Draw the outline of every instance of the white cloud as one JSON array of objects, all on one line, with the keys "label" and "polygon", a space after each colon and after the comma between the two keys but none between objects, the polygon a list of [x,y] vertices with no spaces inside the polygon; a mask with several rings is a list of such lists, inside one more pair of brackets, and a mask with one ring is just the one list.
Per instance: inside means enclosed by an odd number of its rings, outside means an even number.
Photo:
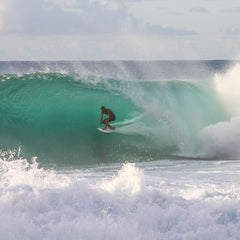
[{"label": "white cloud", "polygon": [[2,0],[0,11],[0,33],[42,34],[51,34],[49,35],[60,34],[64,35],[73,34],[83,35],[90,34],[99,34],[128,33],[132,32],[139,33],[147,33],[165,35],[188,35],[193,33],[187,30],[164,27],[164,28],[159,25],[146,24],[140,19],[135,17],[129,13],[127,8],[121,0],[81,0],[83,1],[72,0]]},{"label": "white cloud", "polygon": [[[229,2],[221,1],[223,5],[219,7],[217,0],[201,1],[196,1],[196,6],[192,8],[188,0],[183,0],[181,5],[175,0],[175,4],[166,0],[48,0],[0,0],[0,60],[42,60],[62,60],[85,59],[89,60],[114,59],[192,59],[231,58],[240,51],[239,42],[239,28],[235,27],[237,7]],[[234,9],[234,15],[223,13],[223,9]],[[222,16],[229,16],[228,21],[220,21]],[[210,14],[198,14],[207,12]],[[198,3],[203,6],[199,8]],[[213,21],[219,18],[218,22]],[[161,9],[162,11],[154,11]]]},{"label": "white cloud", "polygon": [[0,12],[0,18],[3,26],[0,32],[9,33],[57,34],[81,34],[98,33],[119,32],[122,27],[122,20],[132,17],[127,12],[125,7],[114,2],[104,2],[99,0],[91,1],[86,0],[82,1],[65,1],[21,0],[1,0],[4,2],[1,4],[5,10]]},{"label": "white cloud", "polygon": [[240,36],[240,27],[238,26],[233,26],[233,27],[222,30],[222,32],[225,34],[223,35],[229,36],[233,36],[231,35],[238,36],[236,35]]},{"label": "white cloud", "polygon": [[199,13],[208,13],[208,10],[206,8],[199,6],[193,6],[190,10],[190,12]]},{"label": "white cloud", "polygon": [[232,13],[239,14],[240,12],[240,7],[231,7],[233,8],[229,8],[222,10],[225,12],[232,14]]},{"label": "white cloud", "polygon": [[164,35],[175,36],[188,36],[197,34],[196,32],[183,29],[179,29],[167,27],[162,27],[158,25],[154,25],[146,24],[145,28],[145,32],[148,33]]}]

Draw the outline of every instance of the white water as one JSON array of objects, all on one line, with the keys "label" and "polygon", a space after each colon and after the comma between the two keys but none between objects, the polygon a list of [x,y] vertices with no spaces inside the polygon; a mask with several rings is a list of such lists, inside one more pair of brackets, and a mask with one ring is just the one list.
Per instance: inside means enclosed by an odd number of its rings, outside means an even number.
[{"label": "white water", "polygon": [[219,98],[222,104],[229,115],[229,120],[205,127],[200,133],[200,138],[203,145],[203,150],[201,154],[202,157],[205,157],[221,159],[240,159],[240,104],[239,106],[240,98],[240,65],[236,64],[231,68],[224,74],[216,74],[214,78],[215,88]]},{"label": "white water", "polygon": [[1,225],[0,232],[1,239],[107,239],[224,239],[239,239],[240,233],[240,161],[179,161],[165,160],[153,162],[135,164],[127,163],[122,165],[118,164],[101,165],[82,169],[46,170],[40,168],[34,159],[31,165],[24,159],[11,159],[2,153],[0,164],[0,221]]},{"label": "white water", "polygon": [[240,107],[239,103],[240,99],[240,64],[237,64],[233,66],[224,74],[216,74],[214,78],[216,90],[222,103],[230,114],[232,116],[239,116],[240,114]]}]

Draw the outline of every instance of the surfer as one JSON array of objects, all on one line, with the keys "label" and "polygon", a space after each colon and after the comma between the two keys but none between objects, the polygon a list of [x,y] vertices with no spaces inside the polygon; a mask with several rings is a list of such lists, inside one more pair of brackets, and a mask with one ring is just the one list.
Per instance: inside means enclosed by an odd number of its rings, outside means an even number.
[{"label": "surfer", "polygon": [[[106,130],[107,128],[108,127],[113,130],[115,129],[108,123],[115,120],[115,115],[112,111],[111,109],[106,109],[103,105],[101,108],[101,115],[100,124],[105,124],[105,127],[101,129]],[[103,121],[103,116],[104,114],[108,115],[108,118],[105,118]]]}]

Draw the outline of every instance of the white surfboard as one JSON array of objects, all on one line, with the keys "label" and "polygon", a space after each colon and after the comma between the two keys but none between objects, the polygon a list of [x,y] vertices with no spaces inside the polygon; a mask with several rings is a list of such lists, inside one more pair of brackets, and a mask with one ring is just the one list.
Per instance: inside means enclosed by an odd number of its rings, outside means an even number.
[{"label": "white surfboard", "polygon": [[97,128],[98,130],[104,133],[111,133],[115,131],[113,130],[108,128],[105,130],[101,128]]}]

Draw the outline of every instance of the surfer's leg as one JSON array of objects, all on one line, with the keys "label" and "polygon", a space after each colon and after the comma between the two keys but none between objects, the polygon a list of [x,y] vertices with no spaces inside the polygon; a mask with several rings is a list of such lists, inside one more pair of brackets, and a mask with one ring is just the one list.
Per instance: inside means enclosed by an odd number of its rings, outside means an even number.
[{"label": "surfer's leg", "polygon": [[114,118],[109,118],[108,121],[108,127],[113,130],[116,129],[110,125],[109,122],[114,121],[116,119]]},{"label": "surfer's leg", "polygon": [[116,128],[112,127],[108,122],[108,127],[113,130]]},{"label": "surfer's leg", "polygon": [[116,129],[108,124],[108,127],[113,130]]},{"label": "surfer's leg", "polygon": [[106,130],[107,128],[108,127],[113,130],[116,128],[114,128],[108,123],[112,120],[108,118],[107,118],[103,120],[103,122],[105,125],[105,127],[101,129]]},{"label": "surfer's leg", "polygon": [[103,120],[103,124],[105,124],[105,127],[101,129],[106,130],[107,128],[107,127],[109,124],[108,125],[109,119],[107,118]]}]

